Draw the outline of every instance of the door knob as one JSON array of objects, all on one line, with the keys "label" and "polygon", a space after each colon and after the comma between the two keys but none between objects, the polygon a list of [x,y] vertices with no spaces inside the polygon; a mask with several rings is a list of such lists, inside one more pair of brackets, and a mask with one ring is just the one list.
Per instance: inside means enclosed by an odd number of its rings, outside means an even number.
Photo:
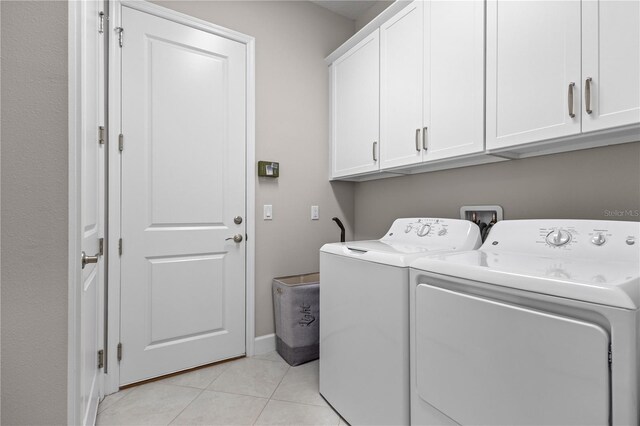
[{"label": "door knob", "polygon": [[233,240],[234,242],[239,243],[243,241],[243,237],[241,234],[237,234],[232,237],[226,238],[225,241],[229,240]]},{"label": "door knob", "polygon": [[99,261],[98,260],[99,255],[97,254],[94,256],[87,256],[85,252],[83,250],[82,252],[81,259],[82,269],[84,269],[87,264],[95,264]]},{"label": "door knob", "polygon": [[240,216],[235,216],[234,219],[234,223],[237,224],[241,224],[243,222],[243,218]]}]

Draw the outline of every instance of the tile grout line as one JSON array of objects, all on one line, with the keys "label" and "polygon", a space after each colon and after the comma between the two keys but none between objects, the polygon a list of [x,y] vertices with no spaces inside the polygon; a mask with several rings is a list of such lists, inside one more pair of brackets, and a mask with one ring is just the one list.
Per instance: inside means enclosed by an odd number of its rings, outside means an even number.
[{"label": "tile grout line", "polygon": [[180,411],[176,416],[167,423],[167,426],[172,424],[188,407],[192,405],[194,401],[200,397],[205,390],[206,389],[201,389],[199,393],[181,410]]},{"label": "tile grout line", "polygon": [[[200,388],[200,393],[181,410],[168,424],[167,422],[167,426],[172,424],[185,410],[193,404],[193,402],[197,400],[208,388],[215,381],[227,370],[230,366],[226,368],[220,374],[211,380],[205,388],[201,389]],[[182,387],[179,385],[169,385],[172,386],[177,386]],[[198,388],[195,388],[190,387],[188,388],[196,389]],[[185,387],[189,387],[187,386],[182,386]]]},{"label": "tile grout line", "polygon": [[[269,404],[269,403],[272,399],[273,396],[281,384],[284,379],[285,376],[287,375],[291,368],[291,367],[285,360],[286,366],[287,364],[287,369],[281,378],[278,384],[274,389],[268,399],[267,402],[258,415],[252,425],[256,425],[257,422],[264,411]],[[275,361],[278,362],[280,361]]]},{"label": "tile grout line", "polygon": [[98,412],[96,416],[96,424],[97,422],[98,416],[104,413],[109,410],[111,410],[132,394],[141,387],[134,387],[126,394],[109,406]]}]

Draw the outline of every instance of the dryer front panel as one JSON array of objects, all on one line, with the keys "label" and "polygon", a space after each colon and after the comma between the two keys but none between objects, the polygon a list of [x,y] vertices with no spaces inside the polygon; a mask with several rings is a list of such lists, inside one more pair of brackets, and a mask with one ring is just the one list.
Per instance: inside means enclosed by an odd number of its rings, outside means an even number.
[{"label": "dryer front panel", "polygon": [[609,334],[601,327],[591,323],[477,297],[424,284],[418,284],[415,296],[415,343],[417,395],[420,401],[427,403],[462,425],[481,424],[504,425],[573,425],[610,424]]}]

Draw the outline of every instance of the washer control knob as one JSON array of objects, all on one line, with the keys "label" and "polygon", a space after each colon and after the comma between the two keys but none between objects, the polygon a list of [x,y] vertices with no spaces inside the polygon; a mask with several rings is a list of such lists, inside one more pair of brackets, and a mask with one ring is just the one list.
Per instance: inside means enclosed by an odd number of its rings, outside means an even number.
[{"label": "washer control knob", "polygon": [[442,228],[438,233],[439,236],[443,236],[447,234],[447,230],[446,228]]},{"label": "washer control knob", "polygon": [[549,233],[546,238],[547,243],[553,246],[559,247],[565,245],[571,241],[571,234],[567,231],[559,229]]},{"label": "washer control knob", "polygon": [[417,234],[418,236],[423,237],[427,235],[430,231],[430,225],[426,224],[424,224],[418,229]]},{"label": "washer control knob", "polygon": [[603,245],[606,241],[606,240],[605,236],[601,233],[598,233],[591,238],[591,242],[595,245],[599,246]]},{"label": "washer control knob", "polygon": [[635,238],[633,237],[628,237],[626,240],[626,244],[629,245],[634,245],[635,243]]},{"label": "washer control knob", "polygon": [[408,225],[407,225],[404,232],[407,233],[409,233],[412,229],[412,225],[410,224]]}]

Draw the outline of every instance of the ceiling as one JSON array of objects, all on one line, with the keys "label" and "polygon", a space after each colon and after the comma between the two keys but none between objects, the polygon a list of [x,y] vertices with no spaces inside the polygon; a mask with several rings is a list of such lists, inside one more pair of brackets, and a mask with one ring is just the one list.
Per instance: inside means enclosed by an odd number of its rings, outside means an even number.
[{"label": "ceiling", "polygon": [[358,18],[376,3],[376,0],[359,0],[355,1],[349,0],[311,0],[313,3],[330,10],[338,14],[354,20]]}]

